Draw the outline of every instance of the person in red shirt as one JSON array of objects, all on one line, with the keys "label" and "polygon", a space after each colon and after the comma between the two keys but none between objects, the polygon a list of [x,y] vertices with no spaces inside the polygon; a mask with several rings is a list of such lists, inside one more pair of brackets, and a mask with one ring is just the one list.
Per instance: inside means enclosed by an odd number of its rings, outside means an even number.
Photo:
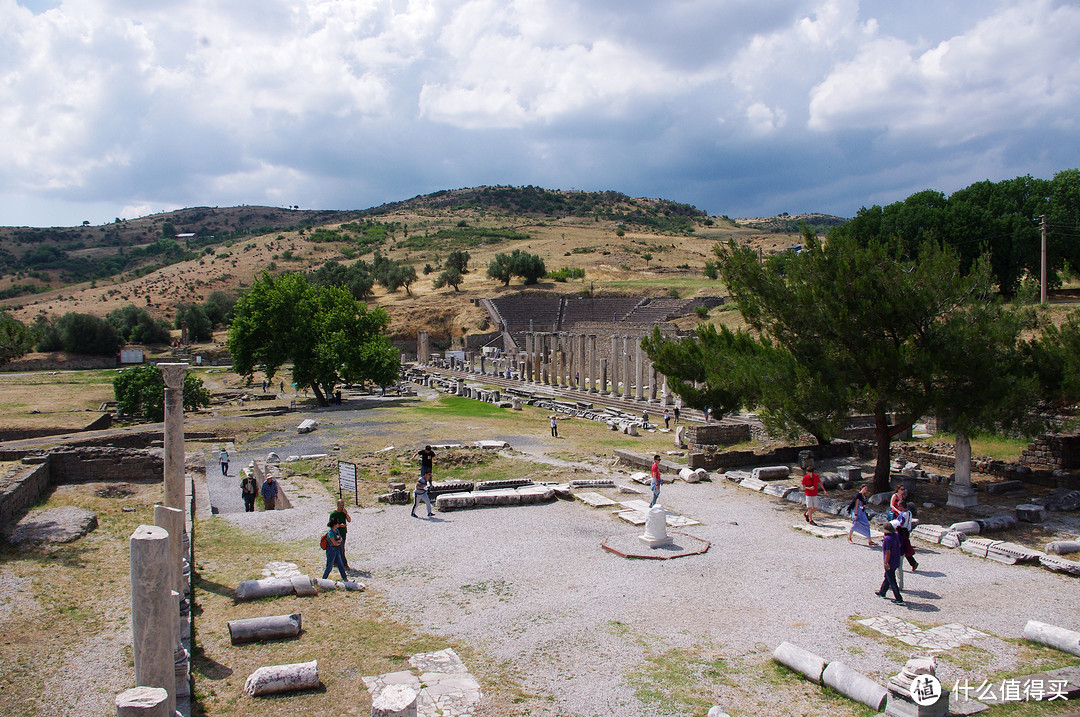
[{"label": "person in red shirt", "polygon": [[653,497],[649,507],[653,507],[658,499],[662,483],[661,481],[659,464],[660,456],[658,455],[654,455],[654,460],[651,469],[652,483],[651,485]]},{"label": "person in red shirt", "polygon": [[806,509],[804,512],[804,519],[812,525],[817,525],[813,519],[813,513],[818,507],[818,499],[819,491],[822,495],[827,494],[821,483],[820,476],[814,471],[812,466],[808,466],[806,474],[802,477],[802,482],[806,504]]}]

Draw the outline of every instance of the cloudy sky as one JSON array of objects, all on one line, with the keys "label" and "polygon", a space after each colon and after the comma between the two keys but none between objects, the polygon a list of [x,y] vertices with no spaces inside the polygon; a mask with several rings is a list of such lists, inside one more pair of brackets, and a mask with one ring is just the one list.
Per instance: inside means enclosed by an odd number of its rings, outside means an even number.
[{"label": "cloudy sky", "polygon": [[1043,177],[1080,165],[1080,3],[1064,0],[306,0],[0,0],[0,224],[45,226],[103,222],[187,206],[253,204],[333,209],[365,208],[446,188],[494,184],[618,191],[691,203],[713,214],[741,216],[822,211],[850,217],[861,205],[888,203],[927,187],[949,192],[976,181],[1030,174]]}]

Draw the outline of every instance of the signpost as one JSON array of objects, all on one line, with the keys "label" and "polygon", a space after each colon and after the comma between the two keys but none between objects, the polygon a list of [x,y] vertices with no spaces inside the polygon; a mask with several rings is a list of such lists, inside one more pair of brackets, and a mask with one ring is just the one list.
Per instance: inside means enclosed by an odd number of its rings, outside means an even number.
[{"label": "signpost", "polygon": [[355,505],[359,506],[357,490],[357,478],[356,465],[351,463],[339,462],[338,467],[339,499],[345,490],[354,492],[354,501]]}]

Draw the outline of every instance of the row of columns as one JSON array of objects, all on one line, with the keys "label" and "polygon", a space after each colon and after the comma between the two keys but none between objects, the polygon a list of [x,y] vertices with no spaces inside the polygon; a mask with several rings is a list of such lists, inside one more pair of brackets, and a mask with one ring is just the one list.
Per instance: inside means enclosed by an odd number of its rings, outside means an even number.
[{"label": "row of columns", "polygon": [[[528,332],[525,336],[525,351],[523,381],[527,383],[568,388],[614,397],[619,396],[624,400],[657,401],[657,384],[663,379],[661,400],[664,405],[671,405],[672,399],[666,379],[660,375],[640,344],[638,337],[626,335],[612,335],[610,357],[598,357],[597,335],[544,332]],[[647,396],[645,386],[649,387]]]},{"label": "row of columns", "polygon": [[[638,336],[612,335],[610,357],[600,357],[597,346],[598,338],[596,334],[583,334],[529,331],[525,335],[524,351],[516,357],[488,358],[483,353],[466,352],[464,360],[448,359],[451,368],[470,371],[484,375],[493,374],[509,378],[515,373],[525,383],[566,388],[630,400],[654,402],[658,400],[658,384],[662,383],[660,402],[665,406],[674,403],[666,378],[658,373],[642,347]],[[421,330],[418,334],[417,355],[419,365],[430,364],[430,342],[428,332]]]}]

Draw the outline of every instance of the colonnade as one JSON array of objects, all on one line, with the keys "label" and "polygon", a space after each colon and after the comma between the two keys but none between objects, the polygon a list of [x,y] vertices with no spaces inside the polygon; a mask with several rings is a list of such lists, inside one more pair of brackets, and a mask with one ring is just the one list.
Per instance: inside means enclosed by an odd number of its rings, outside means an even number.
[{"label": "colonnade", "polygon": [[[528,331],[524,334],[524,348],[517,355],[490,358],[479,352],[465,352],[464,360],[451,358],[445,361],[447,367],[479,374],[518,379],[527,385],[548,386],[632,401],[656,403],[666,406],[673,404],[673,398],[664,376],[658,372],[642,347],[638,336],[613,334],[610,339],[610,355],[600,356],[597,334]],[[430,364],[430,351],[427,332],[418,333],[418,362],[422,365]]]}]

